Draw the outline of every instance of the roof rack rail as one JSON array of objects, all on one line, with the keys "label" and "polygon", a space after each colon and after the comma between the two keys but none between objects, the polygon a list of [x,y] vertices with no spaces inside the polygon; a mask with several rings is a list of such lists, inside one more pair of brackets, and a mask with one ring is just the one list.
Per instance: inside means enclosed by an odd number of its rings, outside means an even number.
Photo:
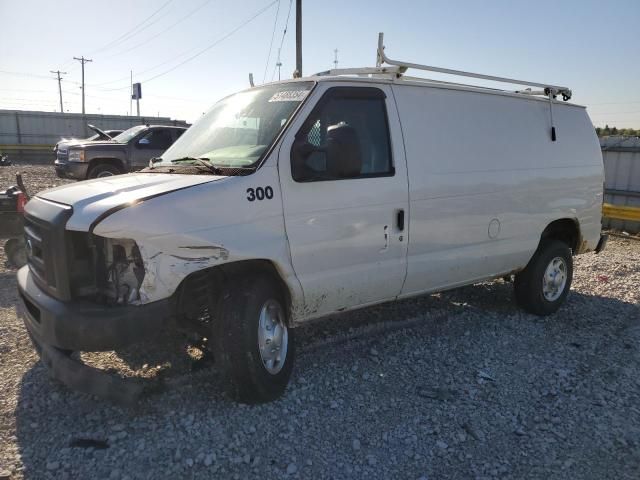
[{"label": "roof rack rail", "polygon": [[[527,89],[515,92],[529,95],[541,95],[555,98],[558,95],[562,95],[563,100],[566,101],[570,99],[572,95],[572,91],[567,87],[515,79],[511,78],[494,76],[444,68],[418,64],[391,59],[386,56],[384,51],[385,47],[383,42],[384,34],[380,31],[378,41],[376,69],[391,69],[382,65],[385,64],[397,67],[397,76],[399,77],[410,68],[420,70],[479,79],[525,86],[542,88],[544,90],[538,91]],[[375,72],[378,73],[388,73],[386,72]]]},{"label": "roof rack rail", "polygon": [[[553,116],[553,101],[560,94],[565,102],[572,98],[572,91],[567,87],[482,74],[405,62],[388,58],[384,52],[385,47],[383,41],[384,34],[380,31],[378,41],[376,67],[333,69],[317,73],[316,76],[340,75],[353,75],[369,77],[376,76],[388,76],[392,78],[439,83],[462,86],[527,95],[543,96],[548,98],[549,102],[550,132],[552,142],[557,140],[556,129]],[[409,68],[418,70],[427,71],[457,76],[467,77],[529,87],[522,90],[510,91],[481,86],[463,85],[458,83],[437,81],[432,79],[403,76]],[[530,87],[538,87],[542,90],[534,90]]]}]

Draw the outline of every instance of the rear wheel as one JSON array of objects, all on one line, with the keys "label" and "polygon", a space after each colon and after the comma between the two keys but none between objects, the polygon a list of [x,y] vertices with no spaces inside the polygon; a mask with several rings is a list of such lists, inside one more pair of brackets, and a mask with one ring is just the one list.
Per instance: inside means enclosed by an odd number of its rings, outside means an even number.
[{"label": "rear wheel", "polygon": [[516,274],[514,284],[516,301],[520,306],[531,313],[543,316],[552,314],[559,309],[569,292],[572,280],[573,268],[571,250],[566,243],[556,240],[543,241],[525,269]]},{"label": "rear wheel", "polygon": [[228,291],[221,302],[221,314],[216,324],[214,336],[216,360],[223,370],[229,392],[236,400],[247,403],[259,403],[273,400],[282,395],[288,383],[294,363],[295,343],[294,332],[287,327],[287,311],[284,297],[273,278],[267,275],[258,274],[232,282]]},{"label": "rear wheel", "polygon": [[87,178],[100,178],[112,176],[122,174],[122,170],[117,166],[112,164],[102,163],[104,164],[99,164],[92,167],[87,174]]}]

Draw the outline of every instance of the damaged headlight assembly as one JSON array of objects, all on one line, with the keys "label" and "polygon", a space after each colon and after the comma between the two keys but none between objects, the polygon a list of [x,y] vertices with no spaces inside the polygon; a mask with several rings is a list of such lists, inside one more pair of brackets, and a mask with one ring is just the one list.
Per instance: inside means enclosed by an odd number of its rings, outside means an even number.
[{"label": "damaged headlight assembly", "polygon": [[105,238],[104,249],[104,263],[106,270],[106,290],[104,293],[113,301],[117,304],[126,305],[126,304],[137,303],[140,299],[140,288],[145,275],[144,263],[138,246],[134,240],[126,239],[115,239]]}]

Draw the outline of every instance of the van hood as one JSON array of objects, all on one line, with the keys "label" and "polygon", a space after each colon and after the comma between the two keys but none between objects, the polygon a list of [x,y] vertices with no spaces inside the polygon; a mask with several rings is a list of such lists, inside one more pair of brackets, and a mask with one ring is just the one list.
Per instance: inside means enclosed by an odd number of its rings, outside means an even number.
[{"label": "van hood", "polygon": [[121,208],[155,197],[193,186],[221,180],[228,177],[209,175],[196,175],[149,173],[135,173],[79,182],[39,192],[36,196],[42,199],[61,204],[68,205],[73,208],[73,213],[66,226],[67,230],[84,231],[89,231],[96,221],[102,219]]}]

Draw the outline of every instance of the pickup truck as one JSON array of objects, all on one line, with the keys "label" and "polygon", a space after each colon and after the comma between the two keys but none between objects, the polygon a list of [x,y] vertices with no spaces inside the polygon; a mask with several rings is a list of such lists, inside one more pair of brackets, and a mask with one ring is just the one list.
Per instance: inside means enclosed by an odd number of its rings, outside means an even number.
[{"label": "pickup truck", "polygon": [[71,146],[92,141],[109,140],[123,132],[123,130],[102,130],[91,124],[87,124],[87,127],[91,130],[95,132],[92,136],[85,138],[63,138],[53,147],[53,152],[56,157],[59,149],[67,150]]},{"label": "pickup truck", "polygon": [[151,158],[158,157],[168,148],[186,131],[186,127],[180,127],[157,125],[139,125],[131,128],[108,140],[79,142],[68,146],[59,146],[54,164],[57,175],[62,178],[68,178],[82,180],[92,178],[98,178],[116,175],[145,167]]}]

